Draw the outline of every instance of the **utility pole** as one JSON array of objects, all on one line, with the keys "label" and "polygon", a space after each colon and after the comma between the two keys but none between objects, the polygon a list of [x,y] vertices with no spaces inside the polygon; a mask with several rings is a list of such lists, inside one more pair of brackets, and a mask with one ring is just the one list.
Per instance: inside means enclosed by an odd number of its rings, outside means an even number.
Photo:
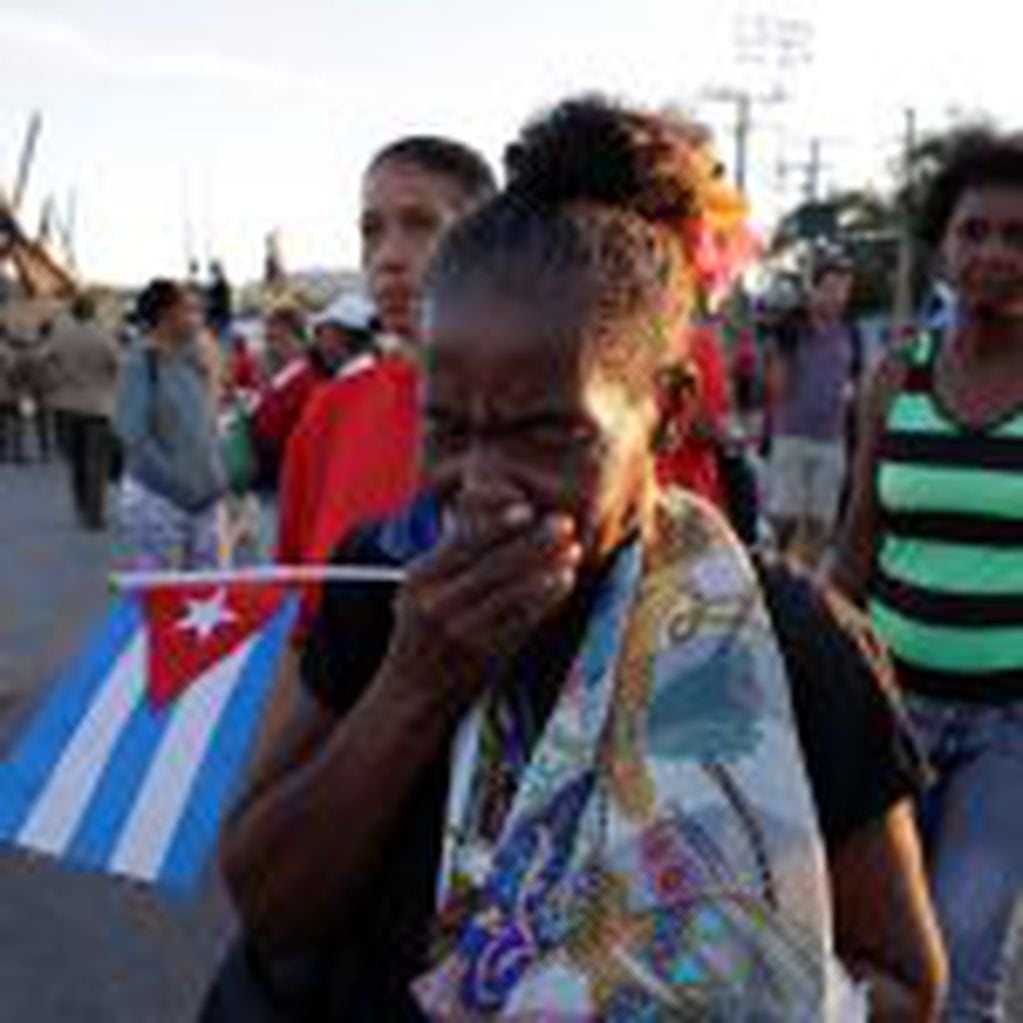
[{"label": "utility pole", "polygon": [[810,204],[821,200],[825,193],[826,174],[834,167],[826,155],[829,146],[837,144],[835,138],[815,136],[808,140],[798,142],[798,149],[806,148],[806,158],[791,160],[780,158],[776,166],[777,182],[777,190],[783,194],[789,191],[788,181],[793,178],[797,181],[800,201]]},{"label": "utility pole", "polygon": [[810,142],[809,156],[806,175],[806,198],[808,202],[816,202],[821,196],[821,180],[823,172],[823,140],[819,137],[813,137]]},{"label": "utility pole", "polygon": [[[899,334],[913,326],[913,299],[912,295],[913,267],[912,213],[907,202],[903,212],[893,305],[893,327]],[[917,121],[915,108],[906,108],[904,115],[904,130],[902,150],[903,177],[908,201],[912,197],[913,158],[917,137]]]},{"label": "utility pole", "polygon": [[755,172],[752,150],[762,108],[784,104],[790,97],[788,81],[798,65],[810,63],[812,48],[812,30],[807,22],[792,18],[781,18],[771,14],[762,13],[749,17],[740,17],[735,23],[735,40],[737,63],[736,80],[702,92],[705,98],[713,102],[727,103],[734,111],[731,129],[733,137],[733,179],[738,189],[748,196],[755,191]]},{"label": "utility pole", "polygon": [[748,179],[748,163],[750,134],[752,129],[752,97],[746,91],[739,91],[736,95],[735,156],[735,182],[738,189],[741,193],[746,194]]},{"label": "utility pole", "polygon": [[182,169],[180,181],[182,238],[186,274],[189,280],[193,275],[193,268],[197,266],[197,261],[195,253],[195,235],[192,217],[191,200],[191,193],[187,172]]},{"label": "utility pole", "polygon": [[706,93],[707,99],[717,102],[729,103],[734,106],[735,112],[733,130],[733,159],[732,170],[734,183],[741,192],[745,193],[748,182],[749,154],[750,137],[753,124],[753,98],[748,91],[736,88],[726,87],[710,90]]}]

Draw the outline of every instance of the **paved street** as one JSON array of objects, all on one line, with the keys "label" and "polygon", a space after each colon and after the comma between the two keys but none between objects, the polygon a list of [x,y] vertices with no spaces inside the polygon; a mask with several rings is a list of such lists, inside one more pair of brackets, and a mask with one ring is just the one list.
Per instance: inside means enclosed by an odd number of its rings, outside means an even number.
[{"label": "paved street", "polygon": [[[211,880],[202,899],[186,904],[161,901],[144,889],[114,880],[75,874],[8,850],[0,855],[0,1023],[184,1023],[193,1019],[204,985],[229,929],[223,898]],[[107,548],[105,538],[79,532],[72,524],[63,477],[56,466],[0,467],[0,754],[58,666],[75,652],[87,627],[101,617],[106,599]],[[1020,993],[1012,1020],[1023,1021],[1023,970],[1017,969]]]},{"label": "paved street", "polygon": [[[21,854],[2,851],[0,859],[0,1022],[16,1023],[183,1023],[194,1018],[197,1002],[229,928],[223,899],[212,886],[196,903],[169,903],[130,883],[72,873]],[[0,751],[5,750],[17,726],[56,668],[74,652],[91,623],[101,617],[105,604],[106,540],[73,527],[63,477],[55,467],[0,467]]]}]

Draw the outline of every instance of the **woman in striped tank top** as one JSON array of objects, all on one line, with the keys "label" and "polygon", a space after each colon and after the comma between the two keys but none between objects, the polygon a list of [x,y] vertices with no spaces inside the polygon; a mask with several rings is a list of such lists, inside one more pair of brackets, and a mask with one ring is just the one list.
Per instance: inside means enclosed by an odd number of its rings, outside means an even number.
[{"label": "woman in striped tank top", "polygon": [[921,809],[935,899],[949,947],[952,971],[947,1018],[957,1021],[1001,1020],[1014,916],[1023,892],[1023,138],[978,134],[963,138],[936,178],[924,210],[924,233],[956,294],[957,320],[946,333],[925,336],[881,364],[863,411],[864,424],[851,501],[832,575],[839,588],[868,605],[877,628],[892,650],[910,711],[936,772],[936,782]]}]

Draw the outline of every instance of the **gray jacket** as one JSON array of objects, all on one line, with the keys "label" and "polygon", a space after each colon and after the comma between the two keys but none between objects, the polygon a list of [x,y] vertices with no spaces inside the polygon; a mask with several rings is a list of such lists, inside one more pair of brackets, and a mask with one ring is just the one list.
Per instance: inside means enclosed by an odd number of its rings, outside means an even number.
[{"label": "gray jacket", "polygon": [[199,512],[217,501],[226,492],[226,477],[212,396],[199,355],[190,348],[169,352],[157,349],[145,340],[133,349],[124,366],[114,423],[125,450],[125,470],[128,475],[188,512]]},{"label": "gray jacket", "polygon": [[95,324],[83,323],[68,319],[58,324],[50,341],[47,376],[50,386],[49,405],[58,410],[106,418],[112,416],[117,385],[119,349],[114,336]]}]

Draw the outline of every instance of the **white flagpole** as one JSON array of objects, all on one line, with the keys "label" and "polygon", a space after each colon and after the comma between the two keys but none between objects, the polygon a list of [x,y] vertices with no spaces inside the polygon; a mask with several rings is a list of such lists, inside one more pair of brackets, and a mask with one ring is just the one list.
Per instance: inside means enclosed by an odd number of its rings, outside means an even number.
[{"label": "white flagpole", "polygon": [[255,585],[269,583],[288,585],[335,582],[350,583],[400,583],[405,577],[404,569],[389,566],[281,565],[267,565],[241,568],[191,571],[146,571],[113,573],[110,580],[114,588],[123,591],[136,591],[155,588],[191,585]]}]

